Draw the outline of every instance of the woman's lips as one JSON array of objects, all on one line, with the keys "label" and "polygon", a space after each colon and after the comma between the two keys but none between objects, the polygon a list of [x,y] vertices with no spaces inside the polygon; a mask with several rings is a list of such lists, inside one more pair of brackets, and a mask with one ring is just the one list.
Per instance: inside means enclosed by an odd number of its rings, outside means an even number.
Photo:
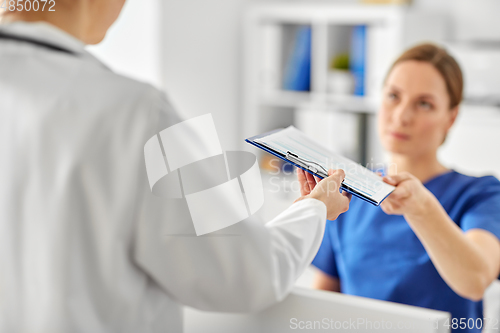
[{"label": "woman's lips", "polygon": [[409,135],[398,132],[390,132],[391,136],[392,136],[397,139],[402,140],[409,140],[410,138],[410,136]]}]

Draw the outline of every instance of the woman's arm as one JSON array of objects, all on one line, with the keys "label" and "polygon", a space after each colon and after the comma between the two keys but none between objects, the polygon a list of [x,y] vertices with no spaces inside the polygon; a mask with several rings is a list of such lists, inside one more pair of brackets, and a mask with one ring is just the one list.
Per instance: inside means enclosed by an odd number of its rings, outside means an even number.
[{"label": "woman's arm", "polygon": [[314,279],[312,287],[315,289],[330,291],[340,292],[340,283],[339,279],[331,276],[325,273],[318,269],[316,269],[315,272]]},{"label": "woman's arm", "polygon": [[417,178],[408,173],[401,174],[383,178],[390,184],[397,186],[396,190],[382,203],[381,208],[388,214],[403,215],[408,223],[422,243],[434,265],[446,283],[460,296],[476,301],[481,300],[486,289],[500,274],[500,242],[496,236],[485,230],[479,229],[474,229],[464,232],[453,222],[439,202],[431,192],[427,190]]}]

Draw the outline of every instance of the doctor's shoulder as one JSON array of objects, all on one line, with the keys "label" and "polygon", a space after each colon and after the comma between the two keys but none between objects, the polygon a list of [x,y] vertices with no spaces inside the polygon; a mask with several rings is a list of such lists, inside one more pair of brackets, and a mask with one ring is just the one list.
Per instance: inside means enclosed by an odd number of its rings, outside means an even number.
[{"label": "doctor's shoulder", "polygon": [[139,125],[144,122],[153,123],[160,129],[164,128],[169,125],[179,122],[179,118],[166,93],[148,83],[139,81],[117,73],[111,70],[102,68],[97,68],[92,65],[81,71],[79,79],[80,85],[75,91],[78,94],[92,100],[87,102],[93,104],[97,108],[101,109],[103,117],[114,118],[118,124],[122,121],[135,123],[135,125]]}]

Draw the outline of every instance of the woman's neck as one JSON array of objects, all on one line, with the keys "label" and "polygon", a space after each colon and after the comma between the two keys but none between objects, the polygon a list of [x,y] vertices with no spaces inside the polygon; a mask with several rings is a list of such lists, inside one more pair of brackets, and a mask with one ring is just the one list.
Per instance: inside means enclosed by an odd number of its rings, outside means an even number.
[{"label": "woman's neck", "polygon": [[85,7],[83,6],[81,0],[76,4],[69,7],[60,6],[57,12],[44,12],[40,11],[36,12],[32,11],[28,12],[4,12],[0,17],[0,23],[9,23],[18,21],[33,22],[43,21],[51,24],[57,27],[84,42],[86,42],[86,27],[88,22],[85,18]]},{"label": "woman's neck", "polygon": [[440,174],[446,173],[449,169],[442,165],[437,158],[436,153],[433,153],[426,156],[411,156],[395,154],[391,156],[390,162],[387,173],[389,175],[395,174],[403,172],[408,172],[416,177],[424,183]]}]

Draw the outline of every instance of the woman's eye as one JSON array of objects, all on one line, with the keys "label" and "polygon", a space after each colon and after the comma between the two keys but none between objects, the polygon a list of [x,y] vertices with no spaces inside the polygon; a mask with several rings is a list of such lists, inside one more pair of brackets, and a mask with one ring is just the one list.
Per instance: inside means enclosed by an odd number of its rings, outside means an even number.
[{"label": "woman's eye", "polygon": [[388,93],[387,97],[388,97],[389,100],[394,101],[392,100],[397,100],[398,97],[397,94],[393,93]]},{"label": "woman's eye", "polygon": [[427,110],[431,110],[433,107],[431,103],[425,101],[421,101],[418,103],[419,107],[420,107]]}]

